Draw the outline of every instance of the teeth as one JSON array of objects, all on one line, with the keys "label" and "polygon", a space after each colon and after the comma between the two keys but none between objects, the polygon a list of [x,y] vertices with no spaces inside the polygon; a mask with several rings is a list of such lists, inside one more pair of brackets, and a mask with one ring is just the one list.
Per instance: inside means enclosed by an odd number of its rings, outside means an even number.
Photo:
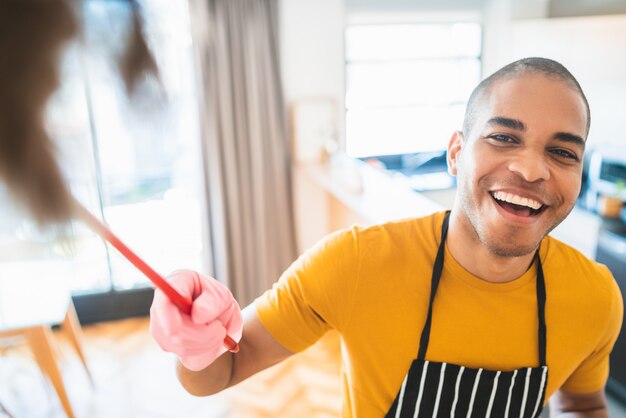
[{"label": "teeth", "polygon": [[541,209],[542,204],[534,200],[509,193],[499,191],[497,192],[493,192],[492,194],[495,199],[522,206],[525,206],[535,210]]}]

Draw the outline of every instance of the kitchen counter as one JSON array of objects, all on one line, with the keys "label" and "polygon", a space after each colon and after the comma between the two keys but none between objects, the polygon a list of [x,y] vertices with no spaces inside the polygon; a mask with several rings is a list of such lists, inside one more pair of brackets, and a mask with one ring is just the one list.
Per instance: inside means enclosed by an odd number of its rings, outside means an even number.
[{"label": "kitchen counter", "polygon": [[[411,188],[406,178],[399,174],[393,175],[357,160],[341,158],[331,163],[297,166],[296,170],[300,176],[304,176],[319,188],[327,193],[332,200],[331,211],[337,215],[338,209],[342,209],[342,221],[336,222],[332,219],[333,213],[328,214],[331,218],[327,224],[334,225],[329,231],[356,223],[370,225],[405,218],[424,216],[440,210],[451,209],[455,199],[456,189],[416,192]],[[590,258],[595,258],[598,233],[602,221],[600,217],[576,206],[566,220],[551,232],[552,236],[574,247]],[[338,204],[344,208],[337,208]]]},{"label": "kitchen counter", "polygon": [[389,174],[353,160],[346,160],[336,164],[311,165],[302,167],[306,174],[318,185],[369,224],[376,224],[398,219],[423,216],[445,209],[444,205],[419,193],[414,192],[410,187],[399,178],[392,178]]}]

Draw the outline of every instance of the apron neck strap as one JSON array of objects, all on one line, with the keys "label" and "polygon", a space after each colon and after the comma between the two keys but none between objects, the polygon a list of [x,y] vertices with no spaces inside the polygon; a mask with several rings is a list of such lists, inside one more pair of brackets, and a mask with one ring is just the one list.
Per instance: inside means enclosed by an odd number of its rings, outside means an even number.
[{"label": "apron neck strap", "polygon": [[444,218],[441,231],[441,237],[431,277],[431,289],[427,317],[420,339],[420,345],[418,353],[418,360],[425,360],[426,353],[429,341],[432,318],[432,309],[439,282],[442,274],[444,261],[445,244],[448,228],[450,211],[447,211]]},{"label": "apron neck strap", "polygon": [[539,250],[538,248],[535,254],[536,264],[536,291],[537,297],[538,319],[538,342],[539,364],[541,367],[546,366],[546,334],[547,336],[545,317],[546,292],[545,283],[541,260],[539,254]]},{"label": "apron neck strap", "polygon": [[[432,272],[431,281],[431,289],[427,316],[421,336],[417,360],[425,360],[426,354],[428,347],[432,322],[432,314],[433,304],[443,270],[444,261],[445,243],[448,230],[450,211],[447,211],[444,217],[441,230],[441,238]],[[546,294],[545,283],[541,260],[539,254],[539,249],[535,254],[537,275],[536,282],[537,305],[538,311],[538,344],[539,366],[546,366],[546,333],[545,312]]]}]

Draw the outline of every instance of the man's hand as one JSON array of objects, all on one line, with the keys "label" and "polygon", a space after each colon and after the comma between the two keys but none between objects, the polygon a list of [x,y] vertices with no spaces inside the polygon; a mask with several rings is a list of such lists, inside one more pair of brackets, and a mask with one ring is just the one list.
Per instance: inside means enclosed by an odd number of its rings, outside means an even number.
[{"label": "man's hand", "polygon": [[604,389],[602,390],[588,394],[578,394],[561,389],[554,394],[550,400],[550,416],[556,418],[609,418]]},{"label": "man's hand", "polygon": [[227,333],[236,341],[240,340],[242,335],[243,321],[239,306],[228,289],[216,280],[191,270],[179,270],[170,275],[167,280],[181,295],[192,301],[191,316],[182,312],[157,288],[150,311],[151,317],[150,330],[153,337],[163,350],[177,354],[185,368],[197,372],[207,367],[226,351],[223,341]]}]

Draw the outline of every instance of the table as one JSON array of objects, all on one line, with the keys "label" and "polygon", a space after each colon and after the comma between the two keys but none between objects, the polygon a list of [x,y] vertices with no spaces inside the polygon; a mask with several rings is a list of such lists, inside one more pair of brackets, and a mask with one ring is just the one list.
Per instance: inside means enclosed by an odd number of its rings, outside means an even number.
[{"label": "table", "polygon": [[48,378],[52,384],[68,417],[73,418],[74,416],[68,396],[64,386],[62,376],[55,357],[54,338],[51,331],[52,326],[59,325],[67,334],[73,347],[80,359],[93,385],[93,380],[87,364],[82,345],[82,331],[70,295],[69,289],[57,280],[42,277],[25,280],[2,277],[0,281],[0,338],[21,336],[26,339],[41,370]]}]

